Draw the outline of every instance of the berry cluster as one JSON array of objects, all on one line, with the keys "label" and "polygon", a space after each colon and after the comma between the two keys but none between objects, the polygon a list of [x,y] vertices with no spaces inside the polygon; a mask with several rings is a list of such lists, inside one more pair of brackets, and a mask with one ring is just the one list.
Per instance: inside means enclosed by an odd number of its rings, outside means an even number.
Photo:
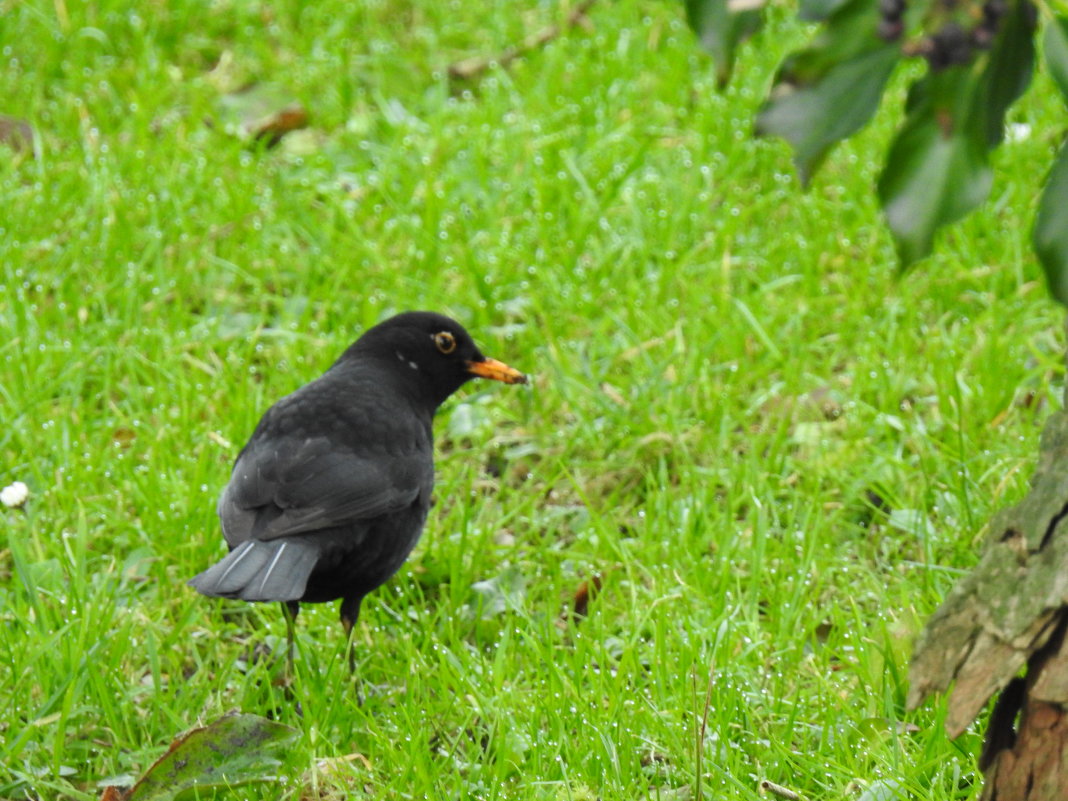
[{"label": "berry cluster", "polygon": [[979,49],[989,49],[997,33],[1000,20],[1008,9],[1008,0],[986,0],[981,9],[982,19],[972,31],[972,44]]},{"label": "berry cluster", "polygon": [[[976,51],[988,49],[992,44],[998,32],[1001,21],[1009,7],[1010,0],[983,0],[982,5],[970,14],[956,14],[962,0],[936,0],[942,7],[946,15],[958,18],[945,20],[936,32],[928,36],[911,50],[912,54],[921,55],[927,60],[932,70],[936,71],[968,63]],[[880,18],[876,34],[887,43],[899,40],[904,32],[904,15],[906,8],[906,0],[879,0]],[[962,16],[966,21],[969,16],[978,21],[971,27],[958,21]]]},{"label": "berry cluster", "polygon": [[966,64],[971,60],[973,52],[973,45],[969,32],[962,26],[955,22],[946,22],[943,27],[928,38],[923,53],[933,71],[939,71],[954,66]]},{"label": "berry cluster", "polygon": [[877,30],[878,37],[888,42],[899,40],[904,30],[903,16],[906,6],[905,0],[880,0],[879,4],[880,20]]}]

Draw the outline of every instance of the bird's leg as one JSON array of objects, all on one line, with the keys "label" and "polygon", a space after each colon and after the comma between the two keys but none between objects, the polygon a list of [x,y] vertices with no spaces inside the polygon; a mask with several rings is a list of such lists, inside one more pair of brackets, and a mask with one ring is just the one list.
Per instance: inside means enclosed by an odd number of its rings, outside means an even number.
[{"label": "bird's leg", "polygon": [[362,706],[363,700],[359,685],[359,678],[356,674],[355,651],[353,636],[354,627],[358,619],[362,596],[355,597],[344,597],[340,609],[340,619],[346,634],[347,642],[347,655],[350,674],[356,685],[357,703]]},{"label": "bird's leg", "polygon": [[347,637],[348,651],[348,662],[351,675],[355,675],[355,652],[353,638],[353,631],[358,619],[362,597],[345,597],[340,607],[340,618]]},{"label": "bird's leg", "polygon": [[294,675],[295,621],[299,612],[299,601],[284,601],[281,603],[283,610],[283,614],[286,622],[287,634],[287,645],[286,668],[285,679],[287,685]]}]

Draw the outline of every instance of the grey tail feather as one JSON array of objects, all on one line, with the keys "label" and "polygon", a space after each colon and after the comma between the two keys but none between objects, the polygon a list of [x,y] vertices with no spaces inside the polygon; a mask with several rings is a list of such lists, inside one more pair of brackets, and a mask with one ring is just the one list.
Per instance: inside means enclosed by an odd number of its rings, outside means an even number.
[{"label": "grey tail feather", "polygon": [[318,559],[318,550],[312,543],[286,538],[268,541],[248,540],[233,550],[224,558],[187,582],[204,595],[256,601],[297,601],[304,595],[309,577]]}]

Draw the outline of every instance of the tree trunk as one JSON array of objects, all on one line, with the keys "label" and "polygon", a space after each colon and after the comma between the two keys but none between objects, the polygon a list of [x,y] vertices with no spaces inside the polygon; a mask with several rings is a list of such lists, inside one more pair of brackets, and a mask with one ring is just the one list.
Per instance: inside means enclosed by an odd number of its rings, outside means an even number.
[{"label": "tree trunk", "polygon": [[[1068,709],[1063,701],[1068,694],[1068,640],[1065,636],[1066,626],[1062,623],[1048,643],[1028,660],[1026,679],[1015,679],[1001,694],[990,722],[980,766],[987,776],[981,801],[1033,801],[1068,798]],[[1019,724],[1014,726],[1018,712]]]},{"label": "tree trunk", "polygon": [[929,694],[953,688],[947,707],[946,730],[954,738],[973,722],[992,697],[999,696],[988,726],[980,767],[987,776],[982,801],[1068,801],[1068,636],[1068,444],[1068,413],[1055,412],[1043,431],[1038,465],[1029,494],[1014,507],[1001,511],[994,519],[979,564],[952,589],[919,638],[910,668],[909,708],[916,708]]}]

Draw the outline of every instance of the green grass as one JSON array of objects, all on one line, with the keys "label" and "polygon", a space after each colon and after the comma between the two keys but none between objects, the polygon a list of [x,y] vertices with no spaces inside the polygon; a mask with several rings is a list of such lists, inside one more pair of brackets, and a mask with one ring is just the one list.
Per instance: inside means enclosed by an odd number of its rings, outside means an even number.
[{"label": "green grass", "polygon": [[[720,95],[676,4],[629,0],[594,7],[590,22],[458,94],[443,77],[451,60],[494,52],[566,13],[554,4],[257,2],[7,3],[0,21],[1,111],[31,120],[41,138],[42,158],[0,157],[0,485],[25,480],[34,492],[26,510],[4,510],[0,572],[0,772],[0,798],[94,799],[104,779],[140,774],[180,732],[234,709],[273,716],[302,732],[286,763],[287,787],[242,790],[244,798],[685,799],[737,799],[757,799],[764,778],[818,799],[854,799],[875,781],[897,782],[905,796],[940,801],[976,795],[979,728],[948,742],[938,698],[911,715],[903,709],[912,639],[954,580],[975,561],[986,520],[1025,492],[1043,419],[1059,404],[1063,315],[1049,301],[1027,241],[1037,190],[1064,118],[1045,78],[1011,116],[1033,125],[1033,138],[1001,148],[991,204],[940,237],[936,254],[901,281],[870,189],[899,112],[889,107],[856,140],[835,151],[807,194],[800,192],[783,143],[751,139],[751,121],[781,56],[805,35],[783,11],[741,56],[735,83]],[[238,450],[269,403],[320,373],[367,325],[404,308],[437,308],[463,320],[487,353],[536,375],[530,389],[471,384],[437,420],[438,498],[423,540],[401,573],[367,601],[356,634],[366,702],[358,706],[346,675],[335,605],[304,608],[292,706],[278,686],[285,626],[277,607],[205,600],[184,582],[224,552],[213,505]],[[310,109],[314,131],[271,151],[247,147],[204,123],[222,93],[254,79],[283,84]],[[604,583],[582,620],[563,615],[579,585],[599,573]],[[891,94],[900,101],[908,76],[897,75]],[[320,761],[360,754],[328,771]]]}]

